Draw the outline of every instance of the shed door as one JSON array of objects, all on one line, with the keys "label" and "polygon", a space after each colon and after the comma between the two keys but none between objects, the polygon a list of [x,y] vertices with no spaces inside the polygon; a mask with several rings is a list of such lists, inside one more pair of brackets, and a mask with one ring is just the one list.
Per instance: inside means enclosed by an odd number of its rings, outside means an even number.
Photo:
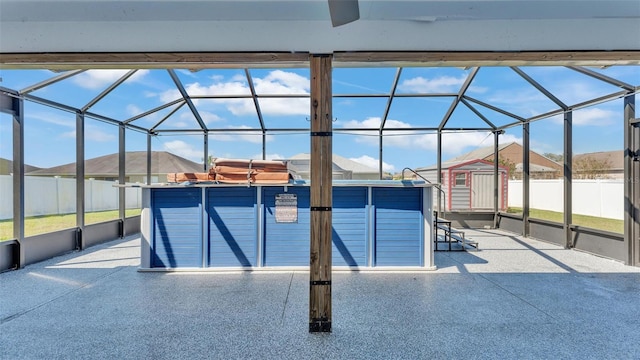
[{"label": "shed door", "polygon": [[[473,173],[471,181],[471,209],[493,209],[494,205],[494,177],[493,173]],[[499,204],[502,204],[503,191],[499,191]],[[499,190],[502,189],[503,183],[502,185],[503,180],[501,176],[499,176]]]}]

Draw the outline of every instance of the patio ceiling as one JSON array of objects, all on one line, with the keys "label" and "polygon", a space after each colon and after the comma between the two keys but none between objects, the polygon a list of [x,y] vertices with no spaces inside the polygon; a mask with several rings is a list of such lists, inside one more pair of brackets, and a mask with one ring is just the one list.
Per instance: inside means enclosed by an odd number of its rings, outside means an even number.
[{"label": "patio ceiling", "polygon": [[[459,0],[398,1],[388,0],[333,1],[325,0],[242,0],[123,0],[119,1],[91,0],[0,0],[0,52],[5,53],[153,52],[244,52],[249,51],[322,53],[377,51],[616,51],[640,49],[639,29],[640,7],[636,0],[585,1],[581,0],[485,0],[481,1]],[[341,26],[333,26],[332,20],[346,16]],[[345,5],[330,14],[330,3]],[[350,18],[354,2],[358,6],[357,17]]]}]

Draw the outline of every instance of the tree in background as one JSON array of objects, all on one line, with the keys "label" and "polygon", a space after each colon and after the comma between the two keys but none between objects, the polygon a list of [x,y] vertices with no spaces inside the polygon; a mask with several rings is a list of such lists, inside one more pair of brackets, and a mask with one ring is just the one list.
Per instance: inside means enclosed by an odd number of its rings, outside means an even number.
[{"label": "tree in background", "polygon": [[543,156],[551,160],[561,164],[564,162],[564,156],[563,154],[545,153],[544,152]]},{"label": "tree in background", "polygon": [[612,164],[609,159],[599,160],[590,156],[586,156],[581,158],[573,160],[573,179],[604,179],[608,178],[607,173],[611,168]]},{"label": "tree in background", "polygon": [[507,178],[510,179],[515,179],[517,175],[516,174],[516,164],[512,161],[506,158],[499,156],[498,161],[499,165],[506,167],[508,170]]}]

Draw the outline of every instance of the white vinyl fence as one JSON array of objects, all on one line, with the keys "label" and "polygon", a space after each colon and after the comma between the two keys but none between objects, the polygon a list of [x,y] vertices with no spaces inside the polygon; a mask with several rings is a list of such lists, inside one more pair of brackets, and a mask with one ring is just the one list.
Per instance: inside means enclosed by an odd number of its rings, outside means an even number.
[{"label": "white vinyl fence", "polygon": [[[75,179],[26,176],[25,181],[25,216],[75,213]],[[623,207],[624,191],[623,180],[573,180],[573,213],[622,220],[624,211]],[[551,180],[530,180],[530,207],[536,209],[563,212],[563,183],[561,179]],[[85,204],[86,212],[113,210],[118,210],[118,189],[113,187],[114,183],[109,181],[85,180]],[[0,175],[0,220],[12,218],[12,177],[8,175]],[[510,180],[508,184],[508,207],[522,207],[522,180]],[[137,188],[127,188],[125,197],[128,209],[141,207],[141,190]]]},{"label": "white vinyl fence", "polygon": [[[63,214],[74,213],[76,208],[76,179],[60,178],[25,176],[25,217],[42,215]],[[113,187],[114,181],[85,180],[85,212],[117,210],[119,206],[118,188]],[[13,207],[12,175],[0,175],[0,220],[12,218]],[[126,209],[141,208],[141,190],[137,188],[125,188]]]},{"label": "white vinyl fence", "polygon": [[[622,220],[624,213],[624,185],[623,180],[572,180],[573,191],[572,202],[573,213],[577,214]],[[553,211],[563,212],[563,204],[564,190],[562,178],[551,180],[530,180],[530,208]],[[522,201],[523,191],[522,180],[509,180],[508,185],[508,207],[522,207]]]}]

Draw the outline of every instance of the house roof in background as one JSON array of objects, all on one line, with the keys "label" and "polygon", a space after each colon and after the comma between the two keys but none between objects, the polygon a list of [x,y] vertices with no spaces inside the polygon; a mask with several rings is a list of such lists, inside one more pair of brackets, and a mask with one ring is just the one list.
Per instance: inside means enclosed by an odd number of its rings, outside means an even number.
[{"label": "house roof in background", "polygon": [[[152,174],[163,174],[175,172],[184,172],[188,173],[199,172],[204,172],[203,165],[189,160],[165,151],[155,151],[151,153]],[[118,176],[118,154],[116,153],[85,160],[85,176]],[[146,175],[146,171],[147,151],[135,151],[133,152],[126,152],[126,175]],[[75,176],[76,172],[76,162],[30,172],[27,175],[42,176]]]},{"label": "house roof in background", "polygon": [[[367,166],[352,160],[348,159],[334,153],[332,158],[334,166],[337,166],[344,170],[350,171],[355,174],[378,174],[378,170]],[[290,160],[310,160],[310,153],[300,153],[291,157]]]},{"label": "house roof in background", "polygon": [[[0,175],[8,175],[12,173],[13,173],[13,161],[4,158],[0,158]],[[25,173],[27,173],[33,171],[39,170],[40,168],[26,164],[25,163],[24,168]]]},{"label": "house roof in background", "polygon": [[[493,144],[489,146],[481,147],[455,157],[446,161],[447,162],[455,162],[466,161],[476,159],[484,159],[490,157],[494,155],[494,149]],[[507,147],[513,144],[517,144],[515,141],[510,143],[503,143],[498,145],[498,151],[502,150]]]},{"label": "house roof in background", "polygon": [[[445,161],[441,165],[441,170],[445,170],[456,167],[466,165],[470,165],[476,163],[480,163],[484,165],[490,165],[492,168],[494,164],[482,159],[473,159],[471,160]],[[436,170],[438,165],[431,165],[426,167],[422,167],[414,169],[416,171],[421,171]],[[505,170],[504,166],[500,165],[501,171]]]}]

